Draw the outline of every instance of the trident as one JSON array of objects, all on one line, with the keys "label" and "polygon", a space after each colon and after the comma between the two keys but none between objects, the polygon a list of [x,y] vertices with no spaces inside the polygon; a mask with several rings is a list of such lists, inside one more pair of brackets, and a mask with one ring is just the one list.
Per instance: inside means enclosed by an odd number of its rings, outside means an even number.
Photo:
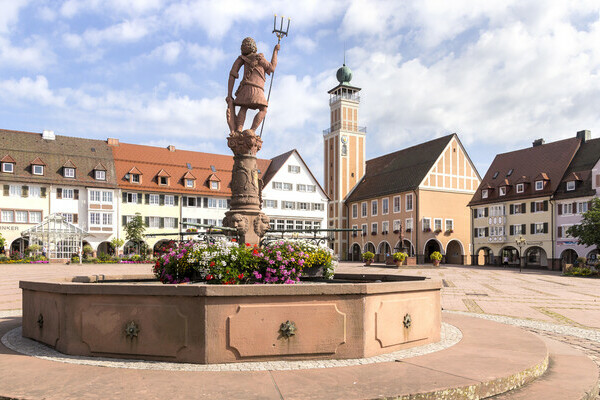
[{"label": "trident", "polygon": [[[287,27],[283,31],[284,17],[282,15],[279,30],[276,26],[277,20],[277,16],[275,13],[274,18],[274,22],[273,29],[272,33],[275,33],[278,39],[278,45],[282,38],[288,35],[289,27],[291,19],[292,18],[288,18]],[[271,91],[275,73],[274,70],[271,79],[267,99],[267,103],[269,102]],[[262,134],[266,117],[266,115],[261,125],[261,129],[259,137],[262,137]]]}]

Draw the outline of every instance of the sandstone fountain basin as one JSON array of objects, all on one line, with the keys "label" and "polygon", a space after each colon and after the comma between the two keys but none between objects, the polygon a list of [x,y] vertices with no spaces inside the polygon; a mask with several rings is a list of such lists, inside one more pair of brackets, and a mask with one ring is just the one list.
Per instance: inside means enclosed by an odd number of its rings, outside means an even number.
[{"label": "sandstone fountain basin", "polygon": [[154,276],[83,276],[61,281],[20,281],[23,293],[23,336],[48,345],[65,354],[208,364],[276,360],[341,359],[370,357],[439,341],[441,328],[440,281],[410,276],[336,274],[332,282],[309,282],[293,285],[214,285],[198,284],[164,285],[152,280]]}]

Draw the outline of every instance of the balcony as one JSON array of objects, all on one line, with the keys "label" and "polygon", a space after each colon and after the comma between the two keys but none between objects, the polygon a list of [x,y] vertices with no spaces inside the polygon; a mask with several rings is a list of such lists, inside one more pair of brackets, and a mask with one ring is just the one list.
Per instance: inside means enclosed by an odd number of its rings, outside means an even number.
[{"label": "balcony", "polygon": [[343,100],[341,99],[346,100],[358,103],[360,103],[360,96],[356,93],[340,93],[342,94],[333,95],[330,97],[329,104],[332,105],[337,102]]},{"label": "balcony", "polygon": [[355,132],[366,133],[368,128],[359,126],[355,123],[345,123],[337,122],[333,124],[332,124],[330,128],[323,130],[323,135],[327,135],[332,132],[340,129],[347,132]]}]

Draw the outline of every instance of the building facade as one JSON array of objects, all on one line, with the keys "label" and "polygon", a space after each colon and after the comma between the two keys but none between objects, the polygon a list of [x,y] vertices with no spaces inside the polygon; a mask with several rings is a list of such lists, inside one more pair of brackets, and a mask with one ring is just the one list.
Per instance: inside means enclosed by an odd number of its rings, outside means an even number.
[{"label": "building facade", "polygon": [[473,263],[481,265],[499,265],[503,264],[552,269],[556,268],[555,235],[555,207],[553,196],[581,143],[578,137],[545,144],[542,139],[534,141],[532,147],[507,153],[499,154],[495,158],[470,202],[474,241]]}]

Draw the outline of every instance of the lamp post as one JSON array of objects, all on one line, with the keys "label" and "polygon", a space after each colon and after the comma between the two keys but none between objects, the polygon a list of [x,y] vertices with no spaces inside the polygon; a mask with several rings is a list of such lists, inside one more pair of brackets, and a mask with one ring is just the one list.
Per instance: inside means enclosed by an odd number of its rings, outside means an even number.
[{"label": "lamp post", "polygon": [[522,247],[526,245],[527,243],[525,239],[524,239],[522,235],[521,234],[517,240],[516,238],[516,244],[519,248],[519,271],[522,272]]}]

